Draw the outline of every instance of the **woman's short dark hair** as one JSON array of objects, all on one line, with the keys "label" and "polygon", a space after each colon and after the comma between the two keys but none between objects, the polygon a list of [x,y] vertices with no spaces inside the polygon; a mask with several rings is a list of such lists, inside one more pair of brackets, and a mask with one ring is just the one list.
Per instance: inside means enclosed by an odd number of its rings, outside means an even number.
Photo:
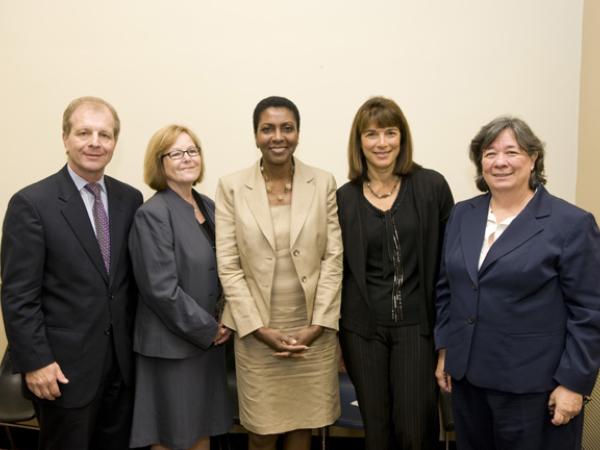
[{"label": "woman's short dark hair", "polygon": [[275,96],[271,96],[261,100],[255,107],[253,115],[253,122],[254,134],[256,134],[258,130],[258,126],[262,112],[271,107],[278,108],[285,108],[291,111],[295,119],[298,132],[300,128],[300,115],[297,106],[290,100],[284,97]]},{"label": "woman's short dark hair", "polygon": [[520,148],[530,156],[537,155],[529,181],[529,188],[535,190],[538,186],[546,184],[546,177],[544,173],[544,145],[540,139],[536,136],[526,122],[518,118],[507,116],[502,116],[494,119],[490,122],[482,127],[478,133],[473,139],[470,144],[469,157],[476,167],[477,173],[475,180],[477,188],[483,192],[488,192],[489,188],[483,177],[482,170],[482,154],[505,129],[511,129]]},{"label": "woman's short dark hair", "polygon": [[405,116],[400,107],[393,100],[380,96],[369,98],[358,110],[353,121],[350,133],[348,148],[349,179],[353,182],[364,181],[368,180],[366,159],[362,151],[361,135],[368,126],[373,123],[378,127],[397,127],[401,132],[400,151],[394,169],[394,173],[399,176],[409,174],[418,166],[413,160],[413,147],[410,129]]}]

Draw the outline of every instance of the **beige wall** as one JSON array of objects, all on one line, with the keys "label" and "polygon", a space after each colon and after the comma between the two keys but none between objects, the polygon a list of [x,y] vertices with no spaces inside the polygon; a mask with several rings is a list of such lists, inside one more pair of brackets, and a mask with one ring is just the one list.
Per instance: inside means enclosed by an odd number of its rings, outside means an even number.
[{"label": "beige wall", "polygon": [[583,0],[520,0],[438,1],[344,0],[291,2],[271,0],[220,2],[216,0],[122,1],[63,0],[54,2],[0,0],[0,99],[0,124],[3,140],[0,170],[0,221],[10,196],[18,189],[57,170],[65,162],[60,133],[61,111],[74,96],[99,95],[111,101],[120,113],[124,130],[108,173],[142,188],[142,157],[147,140],[156,129],[172,121],[190,125],[201,138],[206,153],[207,177],[200,189],[212,196],[219,176],[250,164],[258,155],[252,140],[251,112],[258,99],[276,93],[296,100],[302,116],[301,141],[297,153],[304,161],[332,171],[340,184],[346,180],[345,148],[351,120],[356,108],[368,97],[379,93],[396,99],[403,108],[413,129],[417,161],[445,174],[458,200],[476,194],[466,148],[478,128],[496,115],[508,113],[522,116],[548,145],[547,167],[550,191],[574,202],[576,185],[581,42]]},{"label": "beige wall", "polygon": [[593,212],[597,221],[600,221],[600,153],[599,149],[600,139],[600,2],[592,0],[585,1],[583,25],[580,110],[578,170],[576,200],[578,205]]},{"label": "beige wall", "polygon": [[[594,213],[596,220],[600,222],[600,184],[599,180],[600,154],[597,147],[600,142],[600,13],[600,2],[593,0],[586,0],[584,6],[582,50],[579,148],[577,187],[576,201],[578,205]],[[596,386],[591,396],[595,399],[587,407],[585,415],[583,449],[595,449],[600,448],[600,405],[597,401],[600,397],[600,382],[597,381]]]}]

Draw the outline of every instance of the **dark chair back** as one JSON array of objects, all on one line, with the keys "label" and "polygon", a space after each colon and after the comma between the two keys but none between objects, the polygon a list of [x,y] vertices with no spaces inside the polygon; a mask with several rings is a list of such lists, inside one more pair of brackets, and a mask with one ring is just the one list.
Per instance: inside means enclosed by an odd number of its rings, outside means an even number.
[{"label": "dark chair back", "polygon": [[13,374],[9,351],[8,348],[5,352],[0,365],[0,423],[5,424],[25,421],[35,418],[35,413],[33,404],[22,396],[22,379],[20,374]]}]

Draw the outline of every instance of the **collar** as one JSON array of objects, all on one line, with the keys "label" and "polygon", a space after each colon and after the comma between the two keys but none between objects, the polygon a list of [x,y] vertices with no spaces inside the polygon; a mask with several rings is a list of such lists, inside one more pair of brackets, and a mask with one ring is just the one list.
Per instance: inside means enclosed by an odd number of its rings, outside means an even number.
[{"label": "collar", "polygon": [[[79,191],[85,188],[85,186],[90,183],[73,171],[67,163],[67,169],[70,176]],[[105,179],[103,175],[102,178],[97,182],[101,187],[102,191],[106,194]]]}]

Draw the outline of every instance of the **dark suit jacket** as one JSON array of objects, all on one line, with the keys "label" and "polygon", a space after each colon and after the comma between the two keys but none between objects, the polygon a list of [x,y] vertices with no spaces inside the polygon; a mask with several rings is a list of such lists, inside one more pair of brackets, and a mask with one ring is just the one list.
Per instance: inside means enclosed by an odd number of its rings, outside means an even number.
[{"label": "dark suit jacket", "polygon": [[[219,293],[215,251],[196,219],[192,206],[169,188],[157,193],[137,211],[129,238],[129,243],[134,271],[140,293],[135,325],[134,350],[144,356],[167,358],[184,358],[199,354],[210,347],[217,331],[215,311]],[[208,210],[206,219],[214,224],[214,204],[208,197],[201,195]]]},{"label": "dark suit jacket", "polygon": [[126,382],[131,379],[131,329],[136,291],[131,272],[126,240],[134,212],[142,201],[142,194],[136,189],[105,175],[110,222],[111,256],[110,274],[106,273],[98,244],[85,205],[65,166],[59,172],[20,191],[11,198],[5,217],[1,247],[2,283],[2,304],[5,324],[14,371],[24,373],[40,368],[57,361],[66,377],[70,380],[69,384],[60,386],[62,396],[54,401],[56,405],[66,407],[80,407],[91,401],[99,386],[106,354],[113,342],[120,369]]},{"label": "dark suit jacket", "polygon": [[[371,314],[366,285],[366,261],[367,241],[364,232],[366,219],[360,204],[363,196],[361,184],[348,182],[337,191],[338,212],[344,247],[344,273],[342,289],[342,307],[340,327],[367,337],[375,331],[375,324]],[[453,205],[452,195],[444,176],[430,169],[418,168],[411,174],[404,177],[410,177],[413,184],[413,202],[417,211],[419,227],[418,255],[419,281],[424,291],[426,303],[420,312],[420,323],[425,334],[431,333],[435,317],[434,306],[435,283],[437,278],[444,228]]]},{"label": "dark suit jacket", "polygon": [[539,187],[533,198],[491,247],[480,269],[477,268],[488,214],[490,195],[482,195],[456,205],[447,226],[437,299],[436,347],[447,349],[446,370],[453,378],[461,379],[465,376],[473,385],[514,393],[529,393],[549,391],[559,384],[582,394],[589,394],[594,386],[600,361],[600,233],[592,215],[549,194],[543,187]]}]

